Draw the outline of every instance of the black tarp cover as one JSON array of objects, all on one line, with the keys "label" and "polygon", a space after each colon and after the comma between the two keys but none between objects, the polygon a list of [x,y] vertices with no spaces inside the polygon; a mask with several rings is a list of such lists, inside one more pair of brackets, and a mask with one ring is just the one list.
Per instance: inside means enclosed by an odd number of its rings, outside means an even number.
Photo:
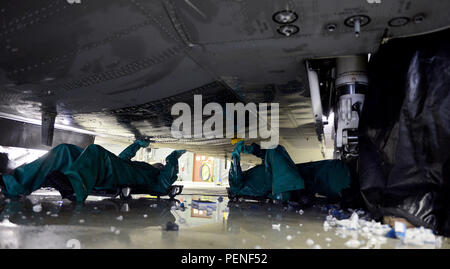
[{"label": "black tarp cover", "polygon": [[392,40],[381,46],[379,51],[371,57],[369,64],[369,89],[366,97],[360,125],[360,186],[363,197],[370,210],[378,217],[392,215],[406,218],[414,225],[430,228],[442,234],[449,235],[450,195],[449,187],[450,179],[450,29],[440,32],[414,37]]}]

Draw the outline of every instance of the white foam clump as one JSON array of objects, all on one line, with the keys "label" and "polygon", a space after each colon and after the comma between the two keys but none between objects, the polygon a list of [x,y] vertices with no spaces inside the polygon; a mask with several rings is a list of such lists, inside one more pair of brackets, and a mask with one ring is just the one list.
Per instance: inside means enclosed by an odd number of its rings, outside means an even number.
[{"label": "white foam clump", "polygon": [[335,220],[336,225],[347,228],[347,229],[352,230],[356,230],[360,228],[360,226],[358,222],[359,221],[359,217],[357,213],[354,212],[349,219]]},{"label": "white foam clump", "polygon": [[405,235],[402,239],[402,243],[404,244],[418,246],[422,246],[426,244],[430,244],[434,245],[439,248],[442,246],[442,237],[434,235],[432,230],[428,229],[423,228],[425,227],[422,227],[418,228],[410,228],[406,230]]},{"label": "white foam clump", "polygon": [[281,224],[272,224],[272,229],[280,231],[280,228]]},{"label": "white foam clump", "polygon": [[349,236],[353,237],[345,243],[346,246],[352,248],[357,248],[362,244],[358,239],[358,235],[368,239],[366,245],[361,248],[380,248],[381,245],[386,243],[387,239],[384,237],[389,230],[391,229],[389,225],[383,225],[379,222],[371,221],[367,221],[363,219],[359,219],[357,212],[353,212],[350,218],[341,220],[339,220],[334,217],[330,215],[325,218],[324,227],[332,227],[336,228],[336,235],[338,235],[342,238]]},{"label": "white foam clump", "polygon": [[[385,244],[388,240],[385,236],[392,228],[388,225],[384,225],[379,222],[371,221],[367,221],[359,218],[357,212],[354,212],[349,219],[338,220],[334,217],[330,215],[325,218],[324,227],[334,227],[338,229],[337,234],[341,233],[344,239],[347,232],[352,232],[356,233],[354,237],[345,243],[346,247],[357,248],[361,243],[357,239],[358,234],[368,239],[366,245],[361,248],[379,248],[381,244]],[[431,229],[427,229],[423,227],[419,228],[412,228],[406,229],[405,236],[401,238],[402,243],[406,245],[420,246],[429,245],[433,245],[438,248],[441,248],[442,244],[442,236],[436,236]]]},{"label": "white foam clump", "polygon": [[116,218],[117,220],[122,221],[123,220],[123,216],[120,216]]},{"label": "white foam clump", "polygon": [[327,224],[324,223],[324,227],[326,226],[332,227],[343,228],[349,230],[358,230],[363,233],[367,234],[384,235],[391,229],[388,225],[384,225],[379,222],[371,221],[367,221],[363,219],[359,219],[358,214],[354,212],[349,219],[338,220],[334,217],[330,215],[326,217],[325,221]]},{"label": "white foam clump", "polygon": [[311,239],[307,239],[306,242],[306,243],[308,246],[312,246],[314,243],[315,242]]}]

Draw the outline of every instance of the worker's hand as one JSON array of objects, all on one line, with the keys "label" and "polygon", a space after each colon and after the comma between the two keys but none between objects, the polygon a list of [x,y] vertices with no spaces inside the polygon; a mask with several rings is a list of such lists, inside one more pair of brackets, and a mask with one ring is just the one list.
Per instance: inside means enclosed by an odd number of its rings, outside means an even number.
[{"label": "worker's hand", "polygon": [[250,154],[254,154],[255,152],[256,151],[261,150],[260,146],[258,144],[252,143],[251,145],[247,146],[248,145],[243,146],[243,153]]},{"label": "worker's hand", "polygon": [[246,146],[243,146],[243,150],[242,148],[243,153],[247,154],[251,154],[253,153],[253,149],[252,145],[248,146],[244,145]]},{"label": "worker's hand", "polygon": [[144,148],[149,146],[150,142],[149,140],[139,139],[135,141],[142,147],[144,147]]},{"label": "worker's hand", "polygon": [[181,156],[183,154],[187,151],[185,150],[174,150],[173,152],[169,154],[166,158],[166,164],[173,163],[178,163],[178,160]]},{"label": "worker's hand", "polygon": [[178,159],[179,158],[187,151],[185,150],[175,150],[170,154],[172,155],[176,158]]}]

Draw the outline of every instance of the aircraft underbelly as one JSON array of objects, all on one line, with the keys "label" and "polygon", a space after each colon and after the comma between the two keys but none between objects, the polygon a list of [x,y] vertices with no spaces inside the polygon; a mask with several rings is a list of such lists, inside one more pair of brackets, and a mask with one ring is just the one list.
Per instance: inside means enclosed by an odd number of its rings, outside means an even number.
[{"label": "aircraft underbelly", "polygon": [[[56,123],[122,139],[138,135],[157,136],[162,144],[174,147],[182,147],[197,151],[224,155],[233,148],[227,141],[219,139],[197,141],[193,139],[171,140],[170,128],[173,118],[169,112],[175,101],[192,102],[193,94],[199,92],[204,95],[204,102],[276,102],[280,104],[280,143],[284,144],[296,161],[308,161],[322,158],[315,132],[305,64],[305,59],[375,53],[383,40],[435,31],[450,26],[450,1],[400,1],[384,1],[380,4],[359,0],[339,1],[331,0],[283,1],[261,0],[238,1],[206,0],[175,1],[111,0],[82,1],[77,5],[63,0],[21,1],[4,1],[0,5],[0,12],[3,18],[0,30],[0,117],[16,116],[32,120],[40,120],[42,111],[52,111],[57,113]],[[299,31],[288,36],[280,34],[283,25],[273,19],[274,14],[281,10],[293,10],[298,17],[290,24]],[[354,16],[368,17],[366,25],[362,25],[360,36],[355,37],[355,29],[347,23]]]}]

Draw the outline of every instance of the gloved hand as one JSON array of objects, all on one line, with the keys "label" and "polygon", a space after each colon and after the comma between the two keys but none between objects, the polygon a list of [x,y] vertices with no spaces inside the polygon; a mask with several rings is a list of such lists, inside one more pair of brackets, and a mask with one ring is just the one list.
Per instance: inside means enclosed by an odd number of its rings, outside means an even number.
[{"label": "gloved hand", "polygon": [[249,146],[244,146],[243,151],[243,153],[250,154],[252,154],[260,158],[264,158],[265,153],[266,151],[262,149],[261,148],[258,144],[254,143],[253,143]]},{"label": "gloved hand", "polygon": [[181,157],[186,151],[187,150],[175,150],[169,155],[172,156],[177,159]]},{"label": "gloved hand", "polygon": [[144,147],[144,148],[149,146],[150,142],[149,140],[139,139],[135,141],[142,147]]},{"label": "gloved hand", "polygon": [[243,146],[243,153],[248,154],[252,154],[254,149],[253,144],[249,146],[246,146],[248,145]]}]

